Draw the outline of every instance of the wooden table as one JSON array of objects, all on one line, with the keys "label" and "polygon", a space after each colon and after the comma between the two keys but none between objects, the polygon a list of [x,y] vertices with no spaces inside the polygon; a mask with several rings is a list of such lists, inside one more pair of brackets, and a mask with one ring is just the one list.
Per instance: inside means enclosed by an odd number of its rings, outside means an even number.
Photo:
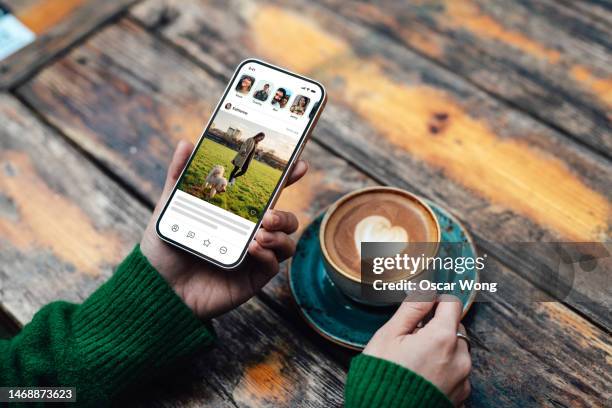
[{"label": "wooden table", "polygon": [[[82,300],[100,285],[138,240],[158,195],[173,148],[179,139],[196,140],[235,65],[243,58],[254,55],[321,80],[328,86],[330,103],[304,154],[312,169],[302,182],[284,192],[277,207],[297,213],[303,226],[337,196],[365,185],[386,184],[409,189],[447,206],[469,227],[481,251],[489,253],[496,281],[506,289],[504,300],[475,303],[465,322],[474,344],[471,406],[604,406],[612,401],[610,286],[584,285],[577,298],[558,302],[524,301],[540,292],[538,263],[547,262],[548,253],[524,253],[506,244],[521,241],[610,241],[612,217],[612,6],[606,1],[541,0],[537,1],[478,0],[353,2],[336,0],[280,1],[121,0],[98,2],[91,0],[10,0],[14,12],[39,35],[37,41],[0,64],[0,149],[0,307],[15,326],[25,325],[40,306],[57,299]],[[214,352],[200,354],[178,372],[166,374],[146,391],[131,391],[127,399],[144,406],[341,406],[346,369],[353,354],[320,338],[298,317],[283,272],[250,302],[214,322],[220,338]],[[601,296],[603,290],[605,302],[581,302]]]}]

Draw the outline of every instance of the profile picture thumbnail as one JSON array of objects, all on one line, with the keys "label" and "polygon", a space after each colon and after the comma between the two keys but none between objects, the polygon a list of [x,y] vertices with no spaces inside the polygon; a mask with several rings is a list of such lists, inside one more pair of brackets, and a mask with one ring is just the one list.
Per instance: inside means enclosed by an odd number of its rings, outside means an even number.
[{"label": "profile picture thumbnail", "polygon": [[240,93],[244,94],[248,94],[252,87],[255,81],[255,78],[251,76],[247,75],[243,75],[237,85],[235,89]]},{"label": "profile picture thumbnail", "polygon": [[305,112],[308,105],[311,99],[307,97],[302,95],[298,95],[290,108],[290,112],[297,115],[303,115]]},{"label": "profile picture thumbnail", "polygon": [[255,89],[253,96],[254,99],[264,102],[264,101],[268,100],[272,92],[273,88],[272,84],[268,81],[259,81],[256,86]]},{"label": "profile picture thumbnail", "polygon": [[271,103],[274,107],[283,109],[287,104],[291,96],[291,91],[286,88],[280,87],[275,91],[275,92],[272,98]]}]

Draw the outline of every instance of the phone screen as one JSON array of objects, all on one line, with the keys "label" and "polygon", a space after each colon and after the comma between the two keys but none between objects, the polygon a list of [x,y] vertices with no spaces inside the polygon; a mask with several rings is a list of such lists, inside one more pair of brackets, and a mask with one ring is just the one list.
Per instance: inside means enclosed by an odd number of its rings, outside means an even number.
[{"label": "phone screen", "polygon": [[270,205],[296,156],[324,100],[324,89],[316,82],[257,60],[246,60],[238,67],[163,211],[157,223],[157,231],[161,238],[224,267],[233,267],[242,260],[266,210]]}]

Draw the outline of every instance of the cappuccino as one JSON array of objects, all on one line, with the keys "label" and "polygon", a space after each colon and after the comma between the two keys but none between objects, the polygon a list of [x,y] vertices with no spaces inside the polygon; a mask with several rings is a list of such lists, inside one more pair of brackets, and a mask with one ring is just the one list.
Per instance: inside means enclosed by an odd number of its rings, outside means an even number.
[{"label": "cappuccino", "polygon": [[[421,199],[403,190],[387,187],[374,187],[357,191],[342,198],[329,208],[322,223],[320,237],[322,251],[331,279],[342,288],[347,286],[345,280],[361,283],[361,242],[388,242],[403,243],[409,247],[411,243],[438,243],[440,239],[440,231],[438,222],[433,212]],[[400,276],[386,275],[387,280],[396,280]],[[428,247],[437,250],[437,245]]]}]

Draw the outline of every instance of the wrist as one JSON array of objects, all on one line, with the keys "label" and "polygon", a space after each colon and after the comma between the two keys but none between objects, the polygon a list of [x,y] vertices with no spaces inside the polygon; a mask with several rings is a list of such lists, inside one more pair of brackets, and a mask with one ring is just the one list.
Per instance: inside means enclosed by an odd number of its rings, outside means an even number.
[{"label": "wrist", "polygon": [[196,311],[188,302],[185,295],[184,285],[182,281],[180,271],[185,271],[186,265],[179,265],[178,258],[174,252],[174,249],[169,247],[155,234],[152,235],[147,231],[144,235],[139,246],[141,253],[155,271],[164,279],[167,284],[182,301],[186,305],[195,313]]},{"label": "wrist", "polygon": [[159,275],[163,277],[170,286],[174,288],[178,274],[175,272],[181,269],[181,265],[177,265],[177,258],[173,248],[170,247],[157,236],[156,233],[151,234],[147,229],[139,245],[141,253],[147,260],[152,267],[156,270]]},{"label": "wrist", "polygon": [[207,286],[202,284],[203,280],[197,278],[202,278],[206,271],[206,266],[200,266],[194,271],[194,262],[199,262],[193,259],[191,255],[173,247],[164,242],[155,234],[151,235],[147,231],[143,237],[140,246],[141,253],[167,284],[189,309],[202,321],[208,321],[217,315],[207,296]]}]

